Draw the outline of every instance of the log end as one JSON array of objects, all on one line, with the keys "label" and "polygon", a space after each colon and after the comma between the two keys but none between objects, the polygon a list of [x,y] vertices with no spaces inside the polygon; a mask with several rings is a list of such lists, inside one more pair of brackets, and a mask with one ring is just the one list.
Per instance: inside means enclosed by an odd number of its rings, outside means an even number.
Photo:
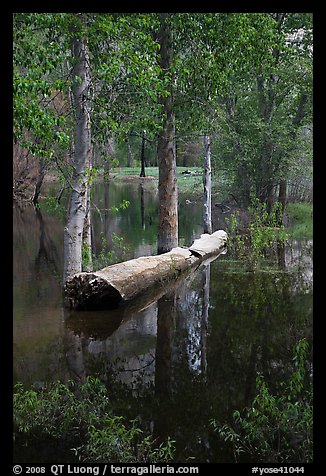
[{"label": "log end", "polygon": [[100,310],[116,308],[122,300],[122,297],[118,290],[104,279],[97,275],[92,273],[80,273],[73,276],[67,280],[64,290],[65,300],[65,307],[77,310]]}]

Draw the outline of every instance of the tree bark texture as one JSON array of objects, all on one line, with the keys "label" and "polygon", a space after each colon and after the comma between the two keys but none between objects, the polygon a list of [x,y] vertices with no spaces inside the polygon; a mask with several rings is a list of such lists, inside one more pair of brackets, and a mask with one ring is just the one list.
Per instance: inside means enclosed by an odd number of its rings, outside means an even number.
[{"label": "tree bark texture", "polygon": [[[75,113],[75,135],[73,187],[71,194],[68,215],[68,221],[64,231],[64,284],[69,277],[81,271],[82,267],[82,246],[84,222],[87,211],[88,187],[88,181],[86,172],[91,160],[91,139],[90,120],[88,102],[88,93],[90,85],[90,76],[87,44],[85,39],[79,36],[75,36],[75,26],[72,32],[71,48],[74,65],[72,77],[79,79],[74,81],[72,93]],[[77,14],[79,18],[82,14]]]},{"label": "tree bark texture", "polygon": [[[158,137],[157,153],[159,170],[158,199],[159,197],[158,224],[158,253],[164,253],[169,251],[178,245],[178,197],[176,173],[175,138],[175,119],[173,109],[173,92],[172,75],[169,84],[170,94],[168,97],[159,97],[161,105],[162,103],[163,123],[163,129],[159,132]],[[160,13],[161,25],[159,36],[160,49],[159,54],[159,64],[163,73],[168,73],[171,69],[173,56],[172,39],[172,32],[170,27],[167,22],[169,14],[165,13]]]},{"label": "tree bark texture", "polygon": [[212,228],[211,205],[211,153],[210,138],[208,135],[204,135],[204,206],[203,215],[204,229],[204,233],[212,233]]}]

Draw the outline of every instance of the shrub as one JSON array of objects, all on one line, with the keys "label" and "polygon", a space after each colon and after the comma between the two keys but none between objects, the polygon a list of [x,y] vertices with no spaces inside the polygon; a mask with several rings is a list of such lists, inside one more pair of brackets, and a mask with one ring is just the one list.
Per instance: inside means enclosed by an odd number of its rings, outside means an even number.
[{"label": "shrub", "polygon": [[145,436],[143,432],[136,424],[136,420],[125,422],[121,416],[114,416],[106,388],[97,378],[88,377],[83,385],[78,385],[71,380],[66,384],[59,382],[51,384],[48,389],[36,390],[31,389],[25,390],[20,383],[15,386],[14,401],[14,437],[23,433],[29,441],[38,440],[48,437],[56,439],[61,444],[63,439],[80,461],[99,462],[111,461],[116,462],[166,462],[173,459],[174,443],[169,437],[166,445],[156,446],[156,442],[149,436]]},{"label": "shrub", "polygon": [[279,225],[278,215],[279,215],[281,204],[276,202],[271,212],[267,212],[265,203],[261,203],[258,199],[253,201],[249,211],[250,217],[249,221],[244,229],[240,219],[240,213],[235,211],[227,221],[229,239],[228,248],[233,254],[246,261],[249,268],[252,269],[258,265],[259,259],[265,256],[267,251],[272,250],[278,243],[285,243],[288,237],[284,227]]},{"label": "shrub", "polygon": [[272,395],[262,374],[257,374],[256,381],[258,392],[250,407],[244,410],[244,417],[237,409],[233,414],[234,426],[219,424],[214,418],[210,422],[218,436],[223,440],[231,445],[235,461],[246,458],[256,462],[285,463],[308,463],[313,461],[313,440],[312,433],[313,425],[312,390],[306,391],[303,386],[308,348],[307,340],[303,339],[296,344],[294,350],[293,363],[294,369],[288,381],[280,383],[284,393],[277,395]]}]

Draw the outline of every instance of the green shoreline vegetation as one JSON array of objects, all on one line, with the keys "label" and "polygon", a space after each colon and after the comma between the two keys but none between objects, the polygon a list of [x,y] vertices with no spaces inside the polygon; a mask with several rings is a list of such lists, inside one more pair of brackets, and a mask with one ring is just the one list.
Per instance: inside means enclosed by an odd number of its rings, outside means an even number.
[{"label": "green shoreline vegetation", "polygon": [[[84,383],[80,385],[72,381],[50,383],[48,388],[34,389],[25,389],[21,383],[15,384],[14,403],[14,438],[20,446],[27,448],[43,444],[48,441],[56,442],[79,462],[162,463],[173,462],[174,458],[176,441],[169,437],[160,444],[138,426],[137,420],[127,420],[115,414],[108,390],[98,378],[87,377]],[[311,385],[303,385],[307,379],[308,360],[308,344],[306,339],[301,339],[294,345],[292,361],[292,373],[286,381],[280,382],[278,394],[273,395],[269,389],[264,377],[260,372],[256,376],[256,387],[258,392],[249,406],[241,411],[237,410],[233,411],[233,424],[222,423],[212,418],[207,423],[220,440],[225,442],[232,450],[235,462],[250,462],[252,457],[255,462],[273,462],[294,463],[311,462],[313,458],[313,425],[312,392]]]},{"label": "green shoreline vegetation", "polygon": [[[313,238],[313,207],[312,203],[306,202],[290,202],[286,204],[285,212],[286,220],[284,227],[289,238],[300,240],[309,240]],[[179,192],[181,195],[185,195],[192,200],[202,200],[203,172],[200,167],[177,167],[177,176]],[[108,180],[112,180],[116,183],[123,182],[126,180],[139,181],[141,184],[145,182],[147,187],[151,187],[151,181],[156,189],[159,171],[157,167],[146,167],[146,178],[140,178],[140,167],[117,167],[111,169],[110,174],[106,176]],[[47,195],[40,201],[40,207],[51,213],[65,214],[63,207],[58,204],[54,196]],[[220,196],[223,195],[224,184],[216,182],[212,189],[212,202],[220,200]],[[95,177],[95,182],[103,180],[104,171],[99,169]],[[48,181],[53,184],[59,181],[55,174],[51,173]]]},{"label": "green shoreline vegetation", "polygon": [[66,455],[71,453],[71,459],[83,462],[122,462],[126,463],[143,462],[147,463],[166,462],[173,460],[174,441],[169,438],[165,444],[157,442],[138,427],[136,420],[125,421],[123,417],[114,414],[108,391],[98,378],[87,377],[84,383],[80,385],[71,380],[66,383],[57,381],[49,384],[48,388],[36,389],[25,389],[21,383],[15,384],[14,403],[14,439],[23,447],[34,447],[46,441],[57,442],[58,446],[64,447]]}]

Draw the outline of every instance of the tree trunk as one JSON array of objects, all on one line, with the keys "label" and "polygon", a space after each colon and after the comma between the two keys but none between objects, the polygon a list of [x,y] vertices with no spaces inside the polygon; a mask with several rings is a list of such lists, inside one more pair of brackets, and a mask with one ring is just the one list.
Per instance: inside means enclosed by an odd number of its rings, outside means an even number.
[{"label": "tree trunk", "polygon": [[[159,173],[158,196],[159,200],[158,221],[158,253],[167,252],[178,245],[178,196],[176,174],[175,137],[175,119],[173,109],[173,87],[171,78],[169,88],[171,94],[167,97],[160,97],[159,100],[163,107],[162,113],[164,118],[163,121],[163,127],[158,136],[157,152],[158,160]],[[166,20],[169,14],[165,13],[160,13],[161,25],[159,36],[160,49],[159,54],[159,65],[163,73],[170,72],[173,57],[172,38],[172,31]]]},{"label": "tree trunk", "polygon": [[82,263],[82,267],[83,271],[89,272],[93,269],[92,260],[92,247],[91,218],[91,214],[90,201],[89,196],[90,190],[88,190],[87,207],[86,213],[84,221],[83,234],[83,238],[82,247],[84,259]]},{"label": "tree trunk", "polygon": [[128,137],[126,138],[127,142],[128,158],[128,167],[132,168],[133,166],[133,157],[130,141]]},{"label": "tree trunk", "polygon": [[[68,217],[68,221],[64,231],[64,284],[70,276],[81,271],[82,267],[82,246],[84,223],[87,210],[88,188],[89,186],[86,171],[90,164],[91,156],[91,136],[88,97],[88,93],[90,85],[89,59],[87,46],[85,38],[76,35],[76,26],[71,27],[72,33],[71,48],[74,65],[72,77],[80,79],[74,82],[72,90],[76,120],[75,129],[74,166],[73,188],[70,199]],[[82,21],[82,13],[77,15]]]},{"label": "tree trunk", "polygon": [[145,171],[145,152],[146,134],[146,129],[145,131],[144,129],[142,138],[141,155],[141,170],[140,177],[144,177],[146,176]]},{"label": "tree trunk", "polygon": [[38,175],[37,180],[35,186],[34,194],[32,200],[34,204],[38,203],[38,200],[43,182],[44,181],[46,166],[46,162],[41,158],[39,159],[38,168]]},{"label": "tree trunk", "polygon": [[264,129],[262,133],[262,141],[261,145],[262,149],[259,163],[257,168],[258,174],[256,177],[256,195],[260,200],[260,201],[267,204],[267,211],[269,214],[272,210],[274,199],[273,167],[273,160],[274,143],[271,131],[271,124],[275,109],[275,92],[272,83],[275,78],[271,75],[266,85],[261,73],[257,77],[257,89],[259,113],[262,120]]},{"label": "tree trunk", "polygon": [[280,208],[278,216],[278,222],[279,226],[281,226],[283,221],[284,212],[286,204],[287,196],[287,182],[284,178],[280,181],[279,188],[279,195],[278,200],[280,204]]},{"label": "tree trunk", "polygon": [[107,139],[107,143],[103,147],[103,151],[105,155],[104,158],[103,164],[104,172],[104,176],[107,177],[109,176],[111,157],[115,156],[116,148],[115,139],[113,135]]},{"label": "tree trunk", "polygon": [[204,211],[203,215],[204,227],[204,233],[212,233],[211,205],[211,156],[210,137],[205,134],[204,137]]}]

